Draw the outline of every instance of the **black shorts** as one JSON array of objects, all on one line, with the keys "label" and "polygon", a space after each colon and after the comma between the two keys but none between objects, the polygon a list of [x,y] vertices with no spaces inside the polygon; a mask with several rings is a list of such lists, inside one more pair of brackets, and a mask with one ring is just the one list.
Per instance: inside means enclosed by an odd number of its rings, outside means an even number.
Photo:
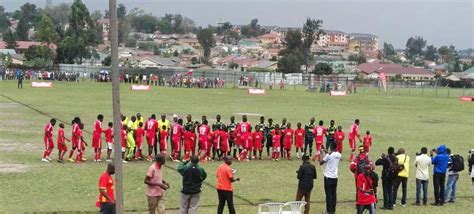
[{"label": "black shorts", "polygon": [[273,144],[272,137],[271,135],[267,135],[266,140],[266,146],[267,148],[271,148]]},{"label": "black shorts", "polygon": [[312,145],[313,145],[314,139],[314,137],[312,137],[306,136],[305,139],[305,145],[309,145],[307,144]]}]

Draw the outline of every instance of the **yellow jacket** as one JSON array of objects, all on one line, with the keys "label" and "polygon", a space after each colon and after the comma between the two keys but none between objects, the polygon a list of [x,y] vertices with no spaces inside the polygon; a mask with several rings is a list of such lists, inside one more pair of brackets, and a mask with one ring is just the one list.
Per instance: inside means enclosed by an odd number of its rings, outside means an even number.
[{"label": "yellow jacket", "polygon": [[396,156],[398,160],[398,164],[400,165],[404,165],[404,169],[398,173],[398,176],[403,177],[408,177],[409,175],[409,166],[410,160],[409,156],[408,156],[404,154],[401,154]]}]

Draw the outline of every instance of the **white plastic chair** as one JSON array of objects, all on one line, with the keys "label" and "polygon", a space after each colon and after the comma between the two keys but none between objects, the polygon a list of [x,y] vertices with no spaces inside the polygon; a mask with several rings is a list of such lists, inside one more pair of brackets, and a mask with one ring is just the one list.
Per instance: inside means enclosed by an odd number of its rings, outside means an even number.
[{"label": "white plastic chair", "polygon": [[[258,214],[280,214],[281,209],[284,205],[284,203],[267,203],[263,204],[259,204],[258,207]],[[261,210],[265,208],[269,210],[267,211],[263,211]]]},{"label": "white plastic chair", "polygon": [[[304,201],[292,201],[284,204],[280,209],[280,214],[299,214],[304,213],[301,211],[303,211],[306,204],[306,202]],[[288,207],[291,209],[288,211],[284,211],[284,208],[286,208]]]}]

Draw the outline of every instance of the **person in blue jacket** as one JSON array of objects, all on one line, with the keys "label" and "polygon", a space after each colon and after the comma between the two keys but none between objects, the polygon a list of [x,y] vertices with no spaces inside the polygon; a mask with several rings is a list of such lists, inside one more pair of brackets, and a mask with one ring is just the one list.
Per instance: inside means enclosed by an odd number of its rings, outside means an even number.
[{"label": "person in blue jacket", "polygon": [[[443,144],[438,147],[437,150],[432,150],[431,152],[432,164],[434,166],[434,170],[433,179],[435,199],[435,203],[430,204],[432,205],[437,206],[443,206],[445,201],[444,197],[445,191],[445,184],[447,168],[448,168],[449,157],[446,153],[446,146]],[[435,157],[433,157],[433,153],[437,153]]]}]

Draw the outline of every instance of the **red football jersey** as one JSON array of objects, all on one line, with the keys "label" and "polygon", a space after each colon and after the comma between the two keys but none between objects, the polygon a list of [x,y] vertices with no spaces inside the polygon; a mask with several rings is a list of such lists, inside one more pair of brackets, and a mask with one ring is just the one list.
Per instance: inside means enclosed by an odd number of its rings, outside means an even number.
[{"label": "red football jersey", "polygon": [[370,135],[366,135],[363,140],[363,146],[366,147],[370,147],[372,144],[372,136]]},{"label": "red football jersey", "polygon": [[160,132],[160,142],[162,143],[166,142],[166,138],[168,137],[168,131],[164,130],[163,130],[161,131]]},{"label": "red football jersey", "polygon": [[315,126],[314,133],[316,142],[319,142],[320,143],[324,141],[324,137],[326,133],[326,129],[322,126],[317,126],[316,128]]},{"label": "red football jersey", "polygon": [[358,134],[359,125],[358,125],[354,123],[351,127],[350,130],[349,135],[349,139],[354,139]]},{"label": "red football jersey", "polygon": [[96,120],[95,124],[94,122],[93,133],[93,137],[96,138],[100,138],[102,132],[103,132],[101,124],[103,124],[98,120]]},{"label": "red football jersey", "polygon": [[219,137],[221,142],[227,142],[229,138],[229,134],[225,131],[219,131]]},{"label": "red football jersey", "polygon": [[58,145],[61,144],[63,144],[65,141],[65,136],[64,129],[60,128],[58,130],[58,136],[57,141]]},{"label": "red football jersey", "polygon": [[275,134],[274,136],[273,134],[273,144],[272,146],[276,148],[280,147],[280,142],[281,138],[279,134]]},{"label": "red football jersey", "polygon": [[286,128],[284,131],[284,142],[289,143],[293,142],[293,130],[290,128]]},{"label": "red football jersey", "polygon": [[248,138],[248,134],[250,133],[251,126],[249,122],[241,122],[243,123],[239,123],[238,127],[237,125],[237,130],[236,130],[241,137],[244,138]]},{"label": "red football jersey", "polygon": [[122,147],[126,147],[126,137],[127,133],[125,129],[122,129],[121,132],[121,145]]},{"label": "red football jersey", "polygon": [[47,123],[44,128],[45,136],[46,137],[50,138],[51,137],[53,136],[53,125],[52,127],[51,123]]},{"label": "red football jersey", "polygon": [[145,130],[144,129],[139,127],[140,128],[137,128],[136,132],[135,130],[136,140],[138,142],[143,142],[143,138]]},{"label": "red football jersey", "polygon": [[198,130],[199,136],[199,140],[204,142],[208,142],[207,141],[209,135],[210,129],[208,125],[202,125],[200,126],[199,126]]},{"label": "red football jersey", "polygon": [[113,141],[113,129],[111,128],[107,128],[109,129],[105,130],[105,135],[107,144],[108,143],[112,143]]},{"label": "red football jersey", "polygon": [[263,139],[263,132],[259,131],[258,132],[254,132],[253,135],[253,139],[255,143],[261,143]]},{"label": "red football jersey", "polygon": [[343,131],[336,131],[334,135],[335,139],[335,141],[339,143],[343,141],[345,139],[345,135]]},{"label": "red football jersey", "polygon": [[181,125],[177,124],[175,124],[174,126],[173,124],[172,131],[172,140],[175,141],[180,141],[183,134],[183,127]]},{"label": "red football jersey", "polygon": [[78,142],[78,138],[76,134],[77,130],[78,128],[79,130],[79,125],[77,124],[73,124],[72,127],[71,140],[73,144],[77,142]]},{"label": "red football jersey", "polygon": [[146,127],[146,133],[147,137],[151,138],[155,136],[158,124],[156,120],[152,119],[151,119],[147,121],[146,124],[145,129]]},{"label": "red football jersey", "polygon": [[296,144],[300,143],[304,143],[304,139],[305,131],[303,128],[299,128],[301,129],[297,129],[294,131],[295,137],[295,142]]}]

